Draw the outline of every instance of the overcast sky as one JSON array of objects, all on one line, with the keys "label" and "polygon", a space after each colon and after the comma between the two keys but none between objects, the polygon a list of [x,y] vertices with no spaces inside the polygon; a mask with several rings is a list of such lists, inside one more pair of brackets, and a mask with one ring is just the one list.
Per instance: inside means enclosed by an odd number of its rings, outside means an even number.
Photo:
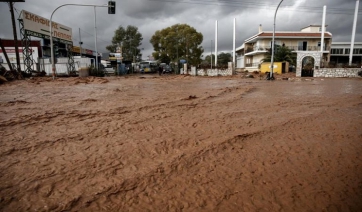
[{"label": "overcast sky", "polygon": [[[205,51],[204,55],[210,54],[212,39],[214,50],[215,32],[215,21],[218,20],[218,52],[231,52],[233,45],[233,21],[236,17],[236,47],[240,47],[245,39],[258,33],[258,27],[261,23],[264,31],[273,31],[273,19],[276,8],[280,0],[116,0],[116,15],[109,15],[107,9],[100,7],[96,8],[97,34],[97,47],[99,52],[107,52],[105,47],[110,44],[115,31],[120,25],[125,28],[129,25],[136,26],[143,37],[142,48],[143,59],[152,53],[153,49],[149,41],[155,31],[177,24],[188,24],[204,35],[203,47]],[[276,31],[298,31],[302,28],[311,25],[322,25],[323,5],[327,5],[326,25],[328,25],[327,30],[333,34],[333,41],[343,41],[350,42],[351,38],[356,0],[284,0],[278,11],[276,21]],[[94,7],[66,6],[59,9],[54,13],[52,20],[72,28],[74,45],[78,45],[79,39],[79,27],[81,31],[81,37],[85,48],[95,50],[94,31]],[[49,19],[54,9],[63,4],[91,4],[102,5],[107,4],[108,0],[25,0],[25,3],[14,3],[16,20],[23,9],[43,17]],[[0,38],[13,38],[9,8],[7,3],[0,2]],[[362,6],[360,5],[357,22],[356,42],[362,42]]]}]

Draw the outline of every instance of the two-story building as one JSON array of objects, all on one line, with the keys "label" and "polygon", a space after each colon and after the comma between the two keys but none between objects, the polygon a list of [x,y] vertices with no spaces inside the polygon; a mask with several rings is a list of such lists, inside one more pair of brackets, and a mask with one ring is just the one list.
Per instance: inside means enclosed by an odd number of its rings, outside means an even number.
[{"label": "two-story building", "polygon": [[[240,47],[236,49],[237,59],[237,71],[241,71],[246,70],[251,71],[258,70],[259,65],[262,63],[264,58],[271,47],[273,32],[271,31],[263,31],[261,24],[259,27],[259,33],[248,38]],[[316,52],[321,51],[321,42],[322,30],[321,25],[310,25],[310,26],[303,28],[299,31],[279,31],[275,32],[275,45],[285,46],[292,50],[296,54],[299,52]],[[332,41],[332,34],[325,31],[324,35],[324,39],[323,56],[320,58],[322,62],[329,62],[330,58],[330,49]]]}]

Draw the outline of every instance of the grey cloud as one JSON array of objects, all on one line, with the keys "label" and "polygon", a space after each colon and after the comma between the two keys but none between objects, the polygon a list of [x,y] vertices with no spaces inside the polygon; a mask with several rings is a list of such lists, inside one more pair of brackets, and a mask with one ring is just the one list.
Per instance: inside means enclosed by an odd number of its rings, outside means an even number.
[{"label": "grey cloud", "polygon": [[[231,1],[185,0],[181,1],[171,0],[116,0],[117,7],[115,15],[107,15],[107,8],[97,8],[97,27],[98,41],[97,45],[100,52],[106,52],[105,47],[110,44],[115,30],[120,26],[134,25],[138,28],[143,37],[142,46],[144,56],[151,55],[153,50],[149,40],[156,31],[179,23],[188,24],[203,34],[204,38],[202,45],[205,51],[204,55],[209,54],[212,40],[214,49],[215,31],[215,20],[219,21],[218,51],[231,52],[233,35],[233,18],[237,19],[236,38],[236,47],[240,46],[245,39],[257,33],[259,24],[263,24],[263,29],[267,31],[273,31],[273,18],[276,6],[281,1],[277,0]],[[355,0],[326,0],[316,1],[290,0],[282,3],[277,15],[276,30],[297,31],[306,26],[313,24],[322,24],[322,5],[327,4],[327,17],[326,22],[328,31],[332,32],[334,41],[350,41],[351,37]],[[92,7],[83,7],[67,6],[58,10],[53,17],[55,21],[72,28],[73,32],[74,43],[78,45],[79,37],[78,29],[81,28],[82,40],[87,48],[94,49],[94,12]],[[23,9],[50,19],[51,12],[60,5],[73,3],[82,4],[95,4],[99,5],[106,4],[108,0],[26,0],[26,3],[16,3],[15,6],[19,12]],[[7,4],[0,2],[0,38],[12,38],[12,30],[9,10]],[[362,41],[362,28],[357,26],[356,41]],[[300,3],[296,10],[291,10],[292,6]],[[362,19],[359,13],[358,25],[362,24]]]}]

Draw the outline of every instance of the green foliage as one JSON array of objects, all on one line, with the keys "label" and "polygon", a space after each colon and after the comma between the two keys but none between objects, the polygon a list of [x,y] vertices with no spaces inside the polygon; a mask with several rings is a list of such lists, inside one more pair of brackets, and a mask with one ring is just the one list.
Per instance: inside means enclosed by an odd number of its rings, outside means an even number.
[{"label": "green foliage", "polygon": [[150,41],[153,46],[154,50],[152,54],[155,59],[162,63],[168,63],[171,61],[175,62],[179,59],[183,59],[187,60],[189,64],[193,65],[197,65],[201,63],[201,56],[203,52],[203,47],[199,46],[203,40],[203,35],[195,30],[194,28],[186,24],[177,24],[155,32]]},{"label": "green foliage", "polygon": [[[228,53],[220,52],[222,53],[218,54],[217,61],[217,67],[215,67],[215,56],[216,55],[212,54],[212,66],[215,68],[219,68],[224,69],[228,67],[228,62],[230,62],[232,61],[232,57],[230,53]],[[201,63],[203,67],[211,68],[211,55],[207,55],[203,61]]]},{"label": "green foliage", "polygon": [[[288,47],[277,45],[275,45],[274,58],[274,62],[289,62],[290,65],[296,65],[296,54],[293,53]],[[264,57],[263,62],[271,62],[271,52],[272,50],[270,49],[267,54],[265,58]]]},{"label": "green foliage", "polygon": [[217,60],[218,65],[222,66],[226,66],[229,64],[227,63],[232,61],[232,57],[230,53],[228,53],[220,52],[222,53],[218,54],[218,62]]},{"label": "green foliage", "polygon": [[212,62],[214,65],[215,61],[215,55],[213,54],[211,55],[207,55],[203,61],[203,64],[206,64],[211,65],[211,56],[212,58]]},{"label": "green foliage", "polygon": [[116,31],[115,29],[115,33],[112,39],[112,44],[106,47],[110,52],[116,52],[116,48],[121,45],[122,45],[122,50],[123,60],[126,60],[133,61],[133,56],[141,56],[140,51],[141,50],[137,48],[142,44],[141,42],[143,39],[142,34],[138,32],[138,28],[134,26],[128,25],[126,29],[125,29],[121,26],[120,25]]}]

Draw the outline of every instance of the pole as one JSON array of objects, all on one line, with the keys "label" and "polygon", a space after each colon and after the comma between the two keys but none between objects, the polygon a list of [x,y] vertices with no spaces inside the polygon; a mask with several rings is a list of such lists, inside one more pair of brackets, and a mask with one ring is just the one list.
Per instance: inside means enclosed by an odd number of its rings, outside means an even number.
[{"label": "pole", "polygon": [[218,37],[218,22],[216,19],[215,26],[215,69],[217,66],[217,53],[218,55],[217,49],[217,45],[218,39],[217,41]]},{"label": "pole", "polygon": [[79,27],[79,37],[80,51],[80,56],[82,59],[82,47],[81,36],[81,32]]},{"label": "pole", "polygon": [[177,42],[176,46],[177,50],[177,70],[175,70],[175,74],[178,74],[179,72],[179,62],[178,47],[179,42],[178,35],[178,25],[176,29],[177,33]]},{"label": "pole", "polygon": [[14,3],[13,2],[9,2],[10,8],[11,17],[12,21],[13,29],[14,43],[16,55],[17,69],[17,71],[21,71],[20,63],[20,59],[18,45],[17,35],[15,22],[13,6]]},{"label": "pole", "polygon": [[323,11],[322,25],[321,36],[321,47],[320,51],[321,51],[323,57],[324,45],[324,41],[325,25],[326,11],[326,7],[324,4]]},{"label": "pole", "polygon": [[94,6],[94,23],[95,39],[95,55],[96,53],[95,66],[98,71],[98,58],[97,43],[97,34],[96,19],[96,6]]},{"label": "pole", "polygon": [[274,49],[275,33],[275,27],[276,17],[277,11],[279,7],[283,1],[284,0],[281,0],[276,9],[274,17],[273,33],[272,40],[272,48],[271,63],[271,67],[270,78],[272,81],[273,77],[274,61]]},{"label": "pole", "polygon": [[236,35],[236,18],[234,18],[234,22],[233,33],[233,67],[235,67],[235,49]]},{"label": "pole", "polygon": [[210,54],[211,58],[211,71],[212,69],[212,39],[211,42],[211,56]]},{"label": "pole", "polygon": [[52,70],[52,74],[53,80],[55,79],[56,67],[54,61],[53,43],[52,33],[53,35],[52,28],[52,17],[55,11],[59,8],[61,7],[56,8],[53,12],[52,12],[49,25],[50,29],[49,32],[50,30],[50,38],[51,54],[51,58]]},{"label": "pole", "polygon": [[53,81],[55,78],[56,69],[54,61],[53,42],[53,38],[52,23],[52,18],[55,11],[64,6],[86,6],[103,7],[110,7],[107,5],[92,5],[74,4],[65,4],[56,8],[52,13],[50,18],[49,27],[50,36],[51,54],[51,61],[52,65]]},{"label": "pole", "polygon": [[355,37],[357,21],[359,5],[359,0],[357,0],[356,3],[354,19],[352,33],[351,43],[349,59],[349,63],[350,67],[352,65],[353,53]]}]

